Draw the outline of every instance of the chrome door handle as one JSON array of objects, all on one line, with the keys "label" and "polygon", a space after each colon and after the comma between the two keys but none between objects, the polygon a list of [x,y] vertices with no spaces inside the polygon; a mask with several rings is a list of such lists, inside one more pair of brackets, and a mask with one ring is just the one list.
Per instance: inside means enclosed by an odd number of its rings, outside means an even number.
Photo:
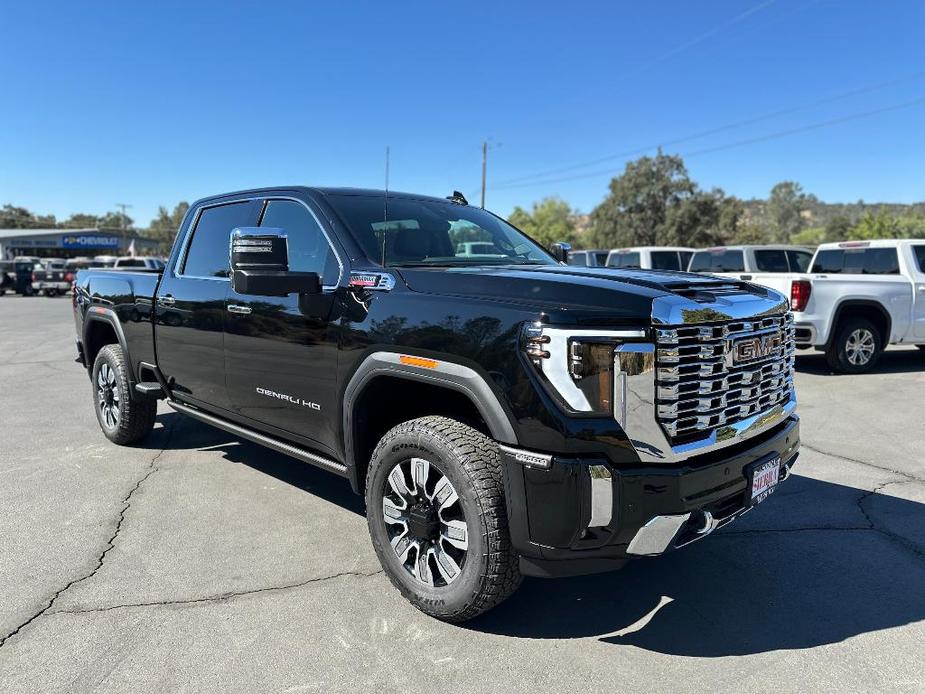
[{"label": "chrome door handle", "polygon": [[236,305],[228,305],[227,310],[232,313],[240,315],[249,315],[252,311],[251,307]]},{"label": "chrome door handle", "polygon": [[158,304],[162,306],[173,306],[175,303],[175,299],[170,295],[166,295],[158,298]]}]

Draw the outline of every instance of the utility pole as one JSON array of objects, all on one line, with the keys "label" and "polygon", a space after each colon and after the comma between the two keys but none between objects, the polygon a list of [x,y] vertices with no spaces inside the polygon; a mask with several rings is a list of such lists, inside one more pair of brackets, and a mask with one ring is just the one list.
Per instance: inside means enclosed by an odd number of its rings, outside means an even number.
[{"label": "utility pole", "polygon": [[123,246],[125,246],[126,236],[126,222],[127,218],[126,213],[126,209],[134,207],[130,204],[120,203],[115,203],[115,206],[121,210],[120,217],[120,224],[121,232],[122,236]]},{"label": "utility pole", "polygon": [[482,144],[482,168],[481,191],[481,208],[485,209],[486,179],[487,160],[488,142],[486,139]]}]

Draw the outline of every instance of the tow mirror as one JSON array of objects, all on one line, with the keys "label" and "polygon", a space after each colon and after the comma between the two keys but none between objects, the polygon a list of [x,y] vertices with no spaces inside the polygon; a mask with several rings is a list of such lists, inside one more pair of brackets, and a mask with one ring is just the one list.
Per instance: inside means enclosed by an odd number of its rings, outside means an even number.
[{"label": "tow mirror", "polygon": [[571,244],[564,242],[556,242],[551,245],[550,249],[553,256],[561,263],[566,264],[568,260],[568,256],[571,250]]},{"label": "tow mirror", "polygon": [[233,290],[238,294],[264,296],[285,296],[292,293],[301,294],[319,293],[321,289],[319,274],[312,272],[295,272],[289,270],[288,255],[288,240],[285,231],[279,228],[238,227],[231,232],[230,243],[231,278]]}]

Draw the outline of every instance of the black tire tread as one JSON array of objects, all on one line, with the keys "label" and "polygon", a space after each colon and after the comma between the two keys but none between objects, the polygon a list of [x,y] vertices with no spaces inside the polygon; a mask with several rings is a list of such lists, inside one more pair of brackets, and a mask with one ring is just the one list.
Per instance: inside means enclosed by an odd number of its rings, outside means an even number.
[{"label": "black tire tread", "polygon": [[102,361],[106,361],[115,372],[119,383],[123,404],[120,405],[120,418],[118,428],[113,432],[108,431],[100,421],[101,429],[109,440],[120,445],[126,445],[136,442],[144,437],[153,429],[157,410],[157,401],[133,398],[127,365],[121,347],[117,344],[104,345],[97,355],[92,372],[92,389],[94,400],[94,405],[98,420],[100,419],[98,403],[96,401],[96,374]]},{"label": "black tire tread", "polygon": [[[502,468],[497,444],[477,430],[458,421],[442,416],[427,416],[399,424],[388,432],[379,442],[372,456],[373,462],[398,438],[427,436],[438,439],[453,451],[460,466],[472,483],[487,529],[485,545],[488,549],[487,569],[481,575],[478,589],[463,608],[451,614],[436,613],[387,572],[392,583],[409,601],[424,612],[447,622],[456,623],[467,621],[495,607],[513,594],[522,582],[518,558],[513,552],[508,527]],[[373,475],[367,476],[366,499],[370,494],[369,486]]]}]

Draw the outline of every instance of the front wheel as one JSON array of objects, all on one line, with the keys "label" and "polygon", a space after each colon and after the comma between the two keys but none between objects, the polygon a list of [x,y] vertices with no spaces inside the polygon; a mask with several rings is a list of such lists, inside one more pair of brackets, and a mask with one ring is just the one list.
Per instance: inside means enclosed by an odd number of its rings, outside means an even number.
[{"label": "front wheel", "polygon": [[868,371],[875,365],[883,349],[881,336],[877,329],[870,321],[860,318],[852,318],[842,322],[837,328],[833,339],[826,351],[827,362],[834,371],[843,373],[856,374]]},{"label": "front wheel", "polygon": [[373,454],[367,478],[366,495],[368,525],[374,548],[389,580],[413,605],[430,616],[449,622],[463,622],[489,610],[510,596],[521,583],[517,557],[513,554],[508,530],[503,480],[497,444],[473,428],[444,417],[430,416],[399,424],[383,437]]},{"label": "front wheel", "polygon": [[133,399],[131,395],[129,373],[121,347],[115,343],[103,347],[97,355],[92,372],[92,382],[96,415],[103,433],[110,441],[122,445],[134,443],[148,434],[152,429],[155,421],[157,404],[154,400]]}]

